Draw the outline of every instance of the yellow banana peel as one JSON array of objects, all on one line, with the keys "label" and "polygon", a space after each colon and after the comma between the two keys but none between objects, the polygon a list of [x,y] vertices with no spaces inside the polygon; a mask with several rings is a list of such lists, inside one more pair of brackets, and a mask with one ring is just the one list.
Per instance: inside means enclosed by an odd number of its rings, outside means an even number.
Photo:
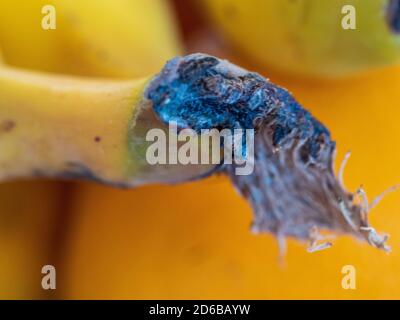
[{"label": "yellow banana peel", "polygon": [[2,130],[2,138],[0,142],[0,180],[6,181],[17,178],[40,177],[78,178],[122,186],[132,186],[151,182],[178,181],[199,175],[203,172],[209,171],[212,165],[197,169],[202,166],[151,166],[146,159],[146,145],[151,145],[146,140],[147,130],[158,127],[168,130],[168,126],[159,121],[153,111],[151,102],[143,97],[148,79],[121,82],[80,79],[74,77],[47,75],[4,67],[0,69],[0,126]]},{"label": "yellow banana peel", "polygon": [[[143,1],[139,0],[74,0],[70,1],[58,0],[47,1],[43,0],[0,0],[0,44],[3,48],[7,63],[20,67],[45,71],[89,76],[134,78],[157,72],[168,58],[176,55],[181,49],[172,14],[167,3],[162,0]],[[55,11],[55,29],[46,30],[42,28],[42,19],[46,17],[47,10],[42,12],[42,8],[51,5]]]},{"label": "yellow banana peel", "polygon": [[[20,67],[61,73],[105,77],[128,78],[147,75],[159,70],[168,58],[179,53],[180,45],[172,15],[167,4],[162,0],[142,1],[131,0],[121,1],[58,1],[22,0],[14,1],[0,0],[0,46],[4,51],[3,58],[7,63]],[[60,203],[75,201],[70,196],[70,187],[63,186],[60,193],[58,183],[40,182],[18,182],[6,183],[0,186],[0,210],[4,228],[1,239],[2,252],[1,257],[1,275],[0,296],[4,298],[33,298],[63,296],[63,290],[58,288],[55,293],[43,290],[40,285],[43,276],[40,271],[44,264],[56,264],[57,272],[62,280],[64,235],[69,236],[66,226],[74,212],[60,208]],[[56,10],[56,30],[44,30],[41,25],[44,14],[42,8],[52,4]],[[40,81],[29,89],[29,84],[15,78],[5,86],[12,91],[7,94],[10,98],[15,87],[39,94]],[[40,124],[29,121],[28,117],[18,114],[20,120],[35,132]],[[13,133],[20,138],[23,132],[30,133],[22,127],[15,127],[11,124]],[[2,69],[2,75],[8,78],[14,71]],[[7,148],[8,155],[17,152],[15,148]],[[34,160],[35,156],[24,152],[24,156]],[[80,185],[76,184],[75,192],[79,194]],[[36,96],[36,103],[45,97]],[[16,114],[10,108],[7,115]],[[29,136],[26,147],[33,141]],[[42,150],[40,145],[36,145],[36,151]],[[6,121],[6,128],[10,128],[10,122]],[[51,115],[52,110],[46,110]],[[25,101],[31,100],[27,96]]]},{"label": "yellow banana peel", "polygon": [[[395,299],[400,293],[399,271],[400,258],[396,253],[397,249],[390,255],[371,249],[346,237],[336,240],[333,249],[309,255],[302,245],[290,240],[284,266],[277,261],[278,250],[275,238],[255,236],[248,231],[252,219],[250,207],[238,196],[224,177],[177,186],[150,186],[123,192],[109,187],[83,184],[74,204],[77,220],[66,253],[66,273],[63,283],[66,287],[66,298],[177,299]],[[300,83],[285,77],[274,77],[274,81],[285,84],[327,124],[340,143],[338,158],[341,159],[347,150],[353,150],[353,157],[346,169],[345,180],[348,187],[354,191],[363,182],[369,193],[377,194],[388,185],[399,181],[398,168],[400,153],[396,146],[400,131],[397,120],[399,113],[397,102],[400,98],[400,69],[393,68],[345,81],[320,82],[306,81]],[[393,195],[379,206],[371,217],[372,221],[391,235],[391,243],[400,242],[398,232],[400,226],[398,197]],[[345,290],[341,287],[342,267],[353,265],[357,271],[357,290]]]},{"label": "yellow banana peel", "polygon": [[[57,229],[57,222],[60,212],[60,205],[62,189],[59,183],[55,182],[35,181],[25,181],[0,184],[0,299],[27,299],[51,297],[41,286],[42,266],[54,263],[54,242],[57,238],[53,231]],[[3,117],[0,133],[0,140],[3,140],[3,135],[10,127],[10,122],[4,122]],[[2,58],[0,50],[0,63]]]},{"label": "yellow banana peel", "polygon": [[57,242],[61,235],[55,233],[59,231],[59,217],[66,213],[59,209],[65,191],[58,182],[30,181],[28,182],[13,182],[0,184],[0,299],[34,299],[55,297],[56,293],[44,290],[41,285],[43,275],[42,268],[46,265],[59,265],[56,252]]},{"label": "yellow banana peel", "polygon": [[353,74],[398,63],[400,58],[399,35],[396,4],[392,5],[390,0],[332,0],[328,1],[312,0],[285,1],[279,0],[203,0],[198,2],[205,11],[211,22],[225,39],[239,52],[250,59],[259,66],[292,74],[323,77],[339,77]]},{"label": "yellow banana peel", "polygon": [[[293,283],[300,287],[317,286],[317,297],[329,297],[332,291],[318,286],[326,280],[323,273],[316,274],[304,266],[304,261],[308,261],[303,249],[291,243],[290,249],[298,260],[286,275],[286,280],[282,283],[282,271],[277,264],[269,263],[276,257],[275,240],[254,238],[250,235],[246,226],[250,223],[249,207],[234,194],[224,178],[203,183],[172,187],[146,187],[139,190],[123,191],[85,184],[80,186],[71,209],[77,219],[70,235],[59,284],[65,289],[66,298],[237,298],[310,297],[313,293],[296,291]],[[116,183],[129,181],[138,169],[138,163],[130,160],[127,136],[136,112],[141,111],[143,91],[149,79],[121,82],[97,81],[32,73],[5,67],[0,72],[0,95],[5,97],[1,108],[6,119],[6,129],[1,171],[3,180],[21,176],[41,175],[72,177],[101,177],[102,182]],[[364,80],[357,90],[371,93],[359,101],[352,95],[350,86],[335,84],[323,88],[314,97],[314,88],[295,84],[289,86],[310,105],[333,106],[323,111],[317,111],[322,119],[329,122],[335,102],[333,92],[341,97],[340,104],[365,112],[365,121],[374,109],[369,100],[377,101],[370,89],[378,85],[372,77]],[[98,64],[94,56],[88,53],[90,62],[66,67],[58,62],[51,66],[40,62],[41,52],[29,67],[58,72],[93,75],[122,76],[152,74],[156,65],[146,64],[146,69],[126,71],[126,64]],[[345,240],[339,244],[340,252],[336,257],[341,262],[355,255],[356,262],[363,263],[365,256]],[[389,70],[384,82],[388,86],[382,103],[388,105],[398,98],[391,79],[398,79]],[[331,279],[335,277],[331,258],[315,258]],[[368,281],[369,289],[354,293],[355,297],[370,297],[375,284]],[[384,133],[371,137],[371,144],[376,147]],[[340,138],[346,135],[334,123],[330,123]],[[383,263],[389,275],[396,269],[388,263]],[[352,137],[367,126],[355,126]],[[193,195],[198,199],[208,199],[193,205]],[[384,173],[381,184],[386,184],[389,175]],[[19,63],[15,57],[15,64],[31,63],[22,58]],[[392,123],[389,127],[395,134],[396,128]],[[362,150],[361,141],[357,141],[357,148]],[[164,215],[167,207],[170,214]],[[338,296],[345,293],[337,291]]]}]

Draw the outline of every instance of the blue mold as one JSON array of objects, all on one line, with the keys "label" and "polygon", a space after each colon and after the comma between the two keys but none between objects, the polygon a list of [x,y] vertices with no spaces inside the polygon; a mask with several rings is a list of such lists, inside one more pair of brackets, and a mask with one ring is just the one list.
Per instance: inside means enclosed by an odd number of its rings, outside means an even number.
[{"label": "blue mold", "polygon": [[330,135],[328,130],[297,102],[287,90],[275,85],[256,73],[248,72],[215,57],[202,54],[195,54],[176,58],[167,63],[163,70],[151,83],[146,91],[146,97],[152,101],[154,111],[164,123],[176,122],[179,128],[191,128],[198,132],[202,129],[253,129],[258,130],[260,126],[270,125],[273,143],[274,147],[280,147],[285,138],[296,130],[302,139],[308,138],[308,148],[311,157],[317,160],[321,142],[331,144]]}]

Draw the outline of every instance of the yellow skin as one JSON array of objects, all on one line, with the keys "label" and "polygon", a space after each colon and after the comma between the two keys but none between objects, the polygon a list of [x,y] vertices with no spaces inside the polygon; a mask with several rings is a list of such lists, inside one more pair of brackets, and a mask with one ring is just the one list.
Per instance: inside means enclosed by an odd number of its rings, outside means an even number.
[{"label": "yellow skin", "polygon": [[[180,46],[173,21],[166,3],[160,0],[146,1],[133,0],[101,1],[80,1],[0,0],[0,47],[5,51],[2,55],[7,63],[26,68],[71,74],[106,77],[131,78],[149,75],[159,70],[168,58],[180,54]],[[58,287],[56,291],[44,291],[40,285],[42,276],[40,272],[43,265],[53,264],[62,278],[64,257],[63,248],[65,237],[69,233],[68,224],[72,213],[65,204],[71,202],[71,193],[80,193],[80,184],[61,185],[56,182],[7,182],[0,186],[0,225],[5,227],[1,229],[0,244],[0,298],[26,298],[63,297],[63,290]],[[5,86],[13,92],[16,87],[31,92],[44,92],[57,103],[46,110],[48,115],[58,108],[60,102],[51,88],[40,90],[40,82],[31,85],[10,76],[20,72],[1,69],[2,82],[12,81]],[[50,4],[57,5],[57,29],[46,31],[41,28],[41,7]],[[21,136],[25,135],[28,149],[40,148],[31,138],[29,131],[20,126],[7,133]],[[30,97],[23,97],[19,92],[17,97],[6,92],[10,100],[21,99],[29,102],[24,107],[26,112],[38,102],[39,96],[32,105]],[[37,133],[37,125],[26,116],[19,113],[17,119]],[[9,145],[13,137],[1,134],[3,145]],[[15,170],[20,174],[29,172],[29,163],[27,167]],[[24,74],[30,79],[36,81],[38,76]],[[18,147],[11,148],[6,152],[18,152]],[[46,105],[45,97],[41,96],[41,105]],[[62,127],[63,121],[61,115],[57,121]],[[86,121],[79,129],[84,129],[90,121]],[[15,114],[14,110],[8,109],[7,115]],[[35,157],[23,151],[24,157]],[[31,113],[32,119],[39,115]],[[47,127],[45,131],[51,132],[51,128]],[[39,133],[35,137],[44,136]],[[47,160],[51,160],[41,153]]]},{"label": "yellow skin", "polygon": [[[251,0],[247,1],[239,0],[200,0],[214,26],[236,49],[254,61],[260,66],[275,69],[293,74],[312,76],[335,77],[353,74],[370,69],[400,62],[400,37],[391,31],[385,19],[385,9],[389,2],[388,0],[331,0],[327,1],[315,0]],[[340,12],[345,5],[353,5],[356,10],[356,30],[346,30],[342,28],[342,19],[345,15]]]},{"label": "yellow skin", "polygon": [[[56,237],[53,231],[59,212],[59,204],[62,189],[59,182],[30,181],[28,182],[13,182],[0,185],[0,299],[29,299],[33,297],[45,297],[49,294],[40,288],[41,268],[54,258],[52,244]],[[2,54],[0,50],[0,63],[1,65]],[[4,133],[0,133],[1,141]]]},{"label": "yellow skin", "polygon": [[[400,258],[395,247],[389,256],[347,237],[336,238],[334,247],[326,251],[309,255],[297,241],[289,240],[284,266],[278,262],[279,249],[273,236],[255,236],[249,232],[252,215],[251,208],[235,191],[229,181],[222,176],[206,180],[178,186],[150,186],[124,191],[104,186],[83,183],[75,195],[71,208],[75,218],[75,228],[71,231],[65,253],[63,273],[59,283],[65,288],[64,296],[68,298],[197,299],[308,299],[354,299],[369,298],[396,299],[400,294],[400,278],[398,274]],[[338,81],[297,81],[291,77],[273,75],[270,80],[289,88],[320,119],[325,122],[340,143],[337,160],[342,159],[346,151],[351,149],[353,155],[345,171],[345,184],[353,191],[363,182],[369,194],[378,194],[389,185],[400,181],[398,167],[400,151],[396,146],[400,131],[397,120],[400,114],[397,102],[400,98],[400,68],[393,68],[359,77]],[[390,234],[392,243],[400,243],[399,201],[397,194],[389,197],[379,206],[371,217],[373,223]],[[345,290],[341,288],[342,267],[350,264],[357,268],[357,290]],[[236,60],[220,51],[211,53],[241,65],[246,62]],[[266,76],[271,76],[270,71],[260,72]]]},{"label": "yellow skin", "polygon": [[[371,254],[377,262],[383,254],[360,249],[351,241],[342,240],[337,244],[339,255],[326,258],[331,252],[318,257],[304,253],[304,247],[291,244],[289,249],[290,269],[284,274],[276,263],[271,263],[277,255],[275,240],[252,237],[247,226],[250,221],[250,209],[235,193],[226,181],[210,182],[169,188],[156,186],[128,191],[123,191],[92,185],[81,185],[74,199],[71,210],[75,215],[74,228],[70,235],[63,266],[58,278],[58,286],[68,291],[59,291],[66,297],[109,298],[178,298],[299,297],[311,296],[318,297],[346,296],[337,280],[341,265],[350,261],[368,267]],[[294,93],[311,106],[327,106],[326,113],[316,110],[320,118],[326,121],[348,145],[354,148],[354,137],[368,129],[367,121],[376,108],[369,100],[377,102],[379,97],[374,95],[376,87],[381,82],[372,77],[353,92],[352,82],[327,86],[316,94],[314,84],[309,87],[277,80],[293,89]],[[356,291],[354,297],[363,296],[372,297],[374,288],[382,290],[392,289],[391,281],[398,264],[396,261],[384,263],[386,281],[382,283],[368,282],[368,291]],[[381,84],[387,95],[379,101],[388,105],[397,99],[396,75],[389,74]],[[349,128],[354,125],[354,116],[365,111],[365,104],[369,105],[368,111],[350,134],[339,130],[342,126],[340,115],[335,107],[341,106],[341,115],[347,115]],[[394,167],[389,165],[384,174],[379,172],[380,180],[368,181],[377,183],[375,192],[392,182]],[[370,146],[359,145],[353,151],[364,151],[365,160],[372,168],[374,163],[369,151]],[[384,132],[370,135],[372,146],[380,146]],[[384,150],[391,150],[384,159],[399,158],[390,148],[393,140],[388,140]],[[376,266],[369,266],[370,279],[381,279],[374,271]],[[384,227],[393,233],[399,225],[387,223]],[[6,72],[9,81],[15,81],[15,73]],[[296,291],[296,288],[318,288],[313,291]],[[33,81],[23,88],[29,88],[36,82],[41,83],[35,76]],[[326,272],[315,271],[308,266],[315,265]],[[395,134],[398,126],[391,123],[390,130]],[[347,110],[354,110],[355,114],[346,114]],[[330,286],[325,284],[327,278],[331,279]],[[207,199],[207,201],[193,202],[197,199]],[[375,161],[383,160],[375,154]],[[332,287],[339,288],[332,294]],[[361,181],[358,175],[353,181]],[[359,140],[366,141],[364,135]]]},{"label": "yellow skin", "polygon": [[[78,1],[52,0],[0,0],[0,44],[3,48],[7,63],[20,67],[62,73],[90,76],[134,78],[157,72],[167,59],[177,54],[181,50],[175,27],[167,2],[160,0],[143,1],[139,0],[82,0]],[[53,5],[56,10],[56,30],[43,30],[41,22],[45,14],[40,13],[45,5]]]},{"label": "yellow skin", "polygon": [[[137,90],[143,89],[144,81],[120,83],[98,83],[60,77],[40,76],[4,68],[0,71],[1,85],[0,89],[5,98],[1,103],[5,126],[18,122],[1,143],[2,154],[0,168],[0,179],[37,175],[53,176],[73,174],[68,167],[75,166],[75,171],[87,169],[100,180],[111,183],[125,184],[136,169],[132,162],[132,155],[127,156],[128,132],[117,130],[123,128],[121,121],[125,121],[127,131],[128,121],[132,120]],[[6,61],[16,66],[55,72],[93,76],[132,78],[147,76],[159,71],[166,61],[180,52],[179,44],[168,5],[162,0],[145,1],[131,0],[104,1],[84,0],[80,2],[56,0],[51,1],[31,0],[8,1],[2,0],[0,14],[0,39]],[[44,31],[41,26],[41,10],[46,4],[55,6],[57,29]],[[46,119],[52,119],[53,126],[43,127],[40,122]],[[79,134],[87,135],[87,139],[75,139]],[[76,142],[69,149],[67,140]],[[126,148],[114,148],[115,144]],[[22,98],[19,92],[25,92]]]},{"label": "yellow skin", "polygon": [[59,182],[39,181],[16,182],[4,183],[0,185],[0,299],[25,299],[53,297],[58,293],[43,290],[40,285],[42,276],[41,271],[43,266],[49,264],[56,264],[57,253],[54,249],[58,246],[58,240],[63,233],[58,227],[59,217],[66,213],[59,208],[67,191]]},{"label": "yellow skin", "polygon": [[3,66],[0,70],[0,126],[1,130],[0,149],[0,182],[17,178],[40,177],[81,178],[123,187],[134,186],[152,182],[175,182],[196,177],[210,170],[214,165],[195,166],[161,165],[151,166],[146,159],[147,146],[153,142],[145,140],[148,129],[157,128],[168,130],[168,126],[160,121],[154,112],[150,101],[143,97],[146,86],[151,77],[128,81],[92,80],[74,77],[35,73]]},{"label": "yellow skin", "polygon": [[4,180],[19,177],[47,175],[54,176],[70,171],[69,163],[83,166],[104,179],[112,181],[121,181],[130,166],[127,155],[129,125],[134,115],[137,97],[141,94],[145,81],[124,82],[120,83],[83,80],[59,76],[42,75],[2,67],[0,71],[0,118],[5,126],[11,122],[13,127],[3,133],[0,143],[0,179]]},{"label": "yellow skin", "polygon": [[[396,246],[400,241],[399,194],[391,195],[379,206],[370,218],[377,226],[390,234],[394,252],[388,255],[346,237],[334,238],[335,246],[328,250],[312,254],[306,252],[303,245],[293,240],[288,241],[288,252],[283,267],[278,261],[279,249],[273,236],[255,236],[248,231],[252,218],[251,208],[235,191],[225,177],[219,177],[178,186],[150,186],[127,191],[91,184],[82,184],[71,209],[76,218],[65,253],[65,272],[60,280],[68,298],[175,299],[374,299],[397,299],[400,294],[400,257]],[[400,98],[400,68],[394,68],[353,79],[332,82],[310,81],[297,82],[288,77],[274,77],[270,80],[290,88],[294,95],[311,108],[312,112],[327,125],[340,143],[338,158],[338,164],[347,150],[352,150],[352,155],[345,172],[345,184],[354,191],[362,182],[369,194],[375,195],[400,180],[398,165],[400,161],[400,150],[397,146],[400,134],[398,102]],[[356,268],[356,290],[342,290],[342,267],[350,264]]]},{"label": "yellow skin", "polygon": [[[341,239],[336,245],[337,250],[317,255],[308,255],[301,246],[291,243],[288,256],[290,269],[282,270],[277,263],[271,263],[277,256],[275,240],[271,237],[266,239],[252,236],[247,227],[251,219],[250,208],[236,195],[227,181],[211,181],[176,187],[153,186],[129,191],[124,191],[81,183],[75,195],[71,210],[75,217],[64,259],[63,268],[58,269],[58,291],[61,296],[73,298],[105,298],[229,298],[328,297],[376,297],[381,292],[388,292],[399,287],[397,279],[393,277],[398,268],[398,260],[385,260],[378,266],[373,263],[384,259],[382,253],[359,247],[351,240]],[[373,167],[383,159],[390,165],[366,182],[377,192],[393,181],[398,154],[389,147],[396,142],[392,139],[385,140],[385,147],[381,146],[384,132],[369,132],[368,118],[374,114],[376,102],[393,107],[398,99],[397,76],[389,72],[382,82],[382,77],[366,79],[354,90],[352,82],[327,86],[315,92],[315,83],[309,86],[280,81],[289,87],[309,106],[314,106],[314,112],[334,130],[336,136],[356,153],[361,152],[362,156],[352,168],[350,184],[354,185],[365,177],[365,170]],[[364,281],[361,290],[346,292],[340,288],[340,267],[350,262],[362,267],[361,274]],[[399,224],[386,214],[382,227],[395,235]],[[386,124],[392,134],[398,132],[396,123],[387,124],[387,117],[381,117],[379,125]],[[386,94],[383,98],[375,94],[377,86],[381,86]],[[398,208],[394,202],[386,207],[386,212],[394,212]],[[370,155],[371,146],[385,152]],[[368,131],[368,145],[362,145],[366,135],[359,133]],[[359,121],[353,122],[360,112],[363,116]],[[347,123],[345,129],[342,121],[344,116]],[[387,281],[378,281],[383,275]],[[341,112],[336,111],[339,104]]]}]

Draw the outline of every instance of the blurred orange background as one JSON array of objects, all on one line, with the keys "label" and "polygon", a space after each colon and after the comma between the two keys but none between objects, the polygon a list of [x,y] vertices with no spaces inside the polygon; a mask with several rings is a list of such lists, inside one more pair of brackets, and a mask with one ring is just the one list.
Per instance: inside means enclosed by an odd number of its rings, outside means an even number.
[{"label": "blurred orange background", "polygon": [[[90,183],[24,182],[3,184],[0,189],[0,229],[0,298],[134,299],[400,299],[400,293],[400,193],[391,194],[372,212],[371,221],[374,228],[389,233],[392,252],[387,254],[349,237],[337,237],[331,249],[311,254],[306,252],[306,244],[288,240],[288,251],[283,264],[278,261],[279,254],[276,239],[269,235],[253,235],[249,229],[252,218],[251,208],[236,192],[225,177],[214,177],[201,181],[173,186],[147,186],[131,190],[120,190]],[[260,68],[221,41],[190,1],[179,0],[169,2],[171,14],[180,33],[185,53],[199,51],[216,55],[258,72],[290,90],[298,100],[329,128],[338,145],[337,166],[347,150],[352,150],[352,156],[345,172],[346,186],[354,192],[361,183],[371,198],[400,180],[398,137],[400,137],[400,67],[391,67],[337,80],[305,79],[278,73],[267,68]],[[44,292],[40,287],[41,267],[45,264],[53,264],[57,270],[57,290]],[[357,273],[356,290],[344,290],[340,284],[344,275],[340,272],[345,265],[354,265]]]}]

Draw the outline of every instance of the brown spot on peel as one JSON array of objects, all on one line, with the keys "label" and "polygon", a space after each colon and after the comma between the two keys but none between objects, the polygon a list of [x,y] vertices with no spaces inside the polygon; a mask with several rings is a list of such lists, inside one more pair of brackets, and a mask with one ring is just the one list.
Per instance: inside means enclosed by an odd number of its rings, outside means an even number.
[{"label": "brown spot on peel", "polygon": [[9,132],[13,130],[15,128],[16,124],[13,120],[4,120],[0,122],[0,132]]}]

